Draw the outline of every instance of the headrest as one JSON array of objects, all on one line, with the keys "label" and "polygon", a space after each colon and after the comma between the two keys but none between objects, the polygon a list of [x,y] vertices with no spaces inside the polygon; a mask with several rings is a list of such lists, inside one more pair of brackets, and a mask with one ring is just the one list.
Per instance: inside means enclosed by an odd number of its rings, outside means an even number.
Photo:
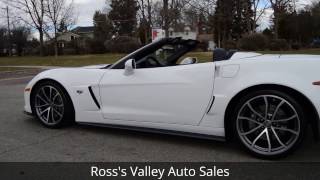
[{"label": "headrest", "polygon": [[226,60],[230,59],[233,55],[235,52],[236,54],[236,50],[230,50],[228,51],[222,48],[216,48],[218,49],[214,49],[213,54],[213,61],[219,61]]}]

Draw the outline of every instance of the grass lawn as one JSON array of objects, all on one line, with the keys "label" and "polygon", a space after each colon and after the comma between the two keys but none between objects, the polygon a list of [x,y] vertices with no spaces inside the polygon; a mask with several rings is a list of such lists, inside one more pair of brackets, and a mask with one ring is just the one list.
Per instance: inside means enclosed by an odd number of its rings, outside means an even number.
[{"label": "grass lawn", "polygon": [[[21,57],[1,57],[0,60],[0,66],[24,66],[22,65],[29,66],[61,66],[66,67],[81,66],[99,64],[111,64],[115,62],[124,56],[126,55],[124,54],[101,54],[97,55],[88,55],[66,56],[59,56],[56,60],[56,58],[52,56],[44,57],[35,57],[31,56]],[[197,57],[202,62],[211,61],[212,57],[212,53],[208,52],[191,52],[193,53],[189,53],[185,56]]]},{"label": "grass lawn", "polygon": [[52,56],[44,57],[35,57],[31,56],[21,57],[1,57],[0,60],[0,66],[18,66],[22,65],[29,66],[67,66],[65,67],[72,66],[81,66],[97,64],[108,64],[113,63],[118,60],[125,55],[121,54],[102,54],[100,55],[88,55],[66,56],[59,56],[56,60],[56,58]]},{"label": "grass lawn", "polygon": [[[0,66],[24,66],[22,65],[29,66],[65,66],[63,67],[81,66],[99,64],[110,64],[115,62],[126,54],[113,54],[109,54],[93,55],[86,55],[64,56],[59,56],[56,60],[53,56],[43,57],[33,57],[29,56],[23,57],[0,57]],[[267,54],[315,54],[320,55],[320,49],[310,49],[306,50],[282,51],[261,51],[258,53]],[[190,57],[197,57],[200,62],[212,62],[212,52],[191,52],[184,56],[185,57],[189,56]],[[5,71],[5,69],[1,67],[0,71]]]}]

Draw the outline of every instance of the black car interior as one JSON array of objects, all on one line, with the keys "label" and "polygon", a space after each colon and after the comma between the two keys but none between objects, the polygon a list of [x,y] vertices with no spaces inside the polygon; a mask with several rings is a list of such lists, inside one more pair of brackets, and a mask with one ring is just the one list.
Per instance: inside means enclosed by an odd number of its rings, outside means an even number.
[{"label": "black car interior", "polygon": [[139,70],[139,68],[154,68],[159,67],[176,66],[178,61],[182,56],[196,48],[199,42],[195,40],[184,40],[180,38],[165,38],[157,42],[152,43],[134,52],[123,58],[113,66],[110,68],[117,69],[123,69],[126,61],[133,58],[136,62],[136,66]]},{"label": "black car interior", "polygon": [[[130,59],[134,59],[136,63],[136,68],[140,69],[141,68],[149,68],[164,67],[182,65],[186,65],[190,64],[197,63],[197,59],[192,58],[188,57],[181,62],[183,63],[178,63],[181,57],[198,47],[199,41],[193,40],[185,40],[179,37],[177,38],[164,38],[141,48],[119,60],[118,62],[107,68],[116,69],[123,69],[126,61]],[[217,61],[228,60],[233,56],[236,51],[234,50],[228,50],[218,48],[213,51],[213,61]]]},{"label": "black car interior", "polygon": [[187,40],[175,39],[172,41],[170,41],[164,44],[156,50],[144,53],[139,56],[136,56],[135,61],[136,59],[136,64],[138,69],[141,68],[148,68],[163,67],[179,65],[177,63],[178,59],[193,49],[197,46],[197,41],[191,40]]}]

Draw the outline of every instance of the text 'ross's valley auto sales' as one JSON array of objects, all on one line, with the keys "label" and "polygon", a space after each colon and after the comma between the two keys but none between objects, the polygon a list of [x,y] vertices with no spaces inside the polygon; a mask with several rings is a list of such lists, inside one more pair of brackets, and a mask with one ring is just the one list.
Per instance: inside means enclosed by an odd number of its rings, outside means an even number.
[{"label": "text 'ross's valley auto sales'", "polygon": [[91,177],[152,177],[160,180],[166,177],[226,177],[230,176],[230,169],[219,168],[216,166],[209,167],[203,166],[198,167],[200,168],[186,168],[188,167],[180,168],[176,168],[172,166],[165,168],[154,168],[151,166],[135,166],[123,167],[119,166],[115,168],[102,168],[95,166],[91,166],[90,173]]}]

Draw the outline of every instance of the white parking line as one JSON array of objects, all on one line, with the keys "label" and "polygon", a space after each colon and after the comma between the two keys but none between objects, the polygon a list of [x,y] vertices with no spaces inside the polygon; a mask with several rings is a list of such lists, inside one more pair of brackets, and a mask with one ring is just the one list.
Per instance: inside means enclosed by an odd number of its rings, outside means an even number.
[{"label": "white parking line", "polygon": [[18,80],[21,79],[25,79],[35,77],[33,76],[26,76],[24,77],[14,78],[0,79],[0,82],[3,81]]}]

